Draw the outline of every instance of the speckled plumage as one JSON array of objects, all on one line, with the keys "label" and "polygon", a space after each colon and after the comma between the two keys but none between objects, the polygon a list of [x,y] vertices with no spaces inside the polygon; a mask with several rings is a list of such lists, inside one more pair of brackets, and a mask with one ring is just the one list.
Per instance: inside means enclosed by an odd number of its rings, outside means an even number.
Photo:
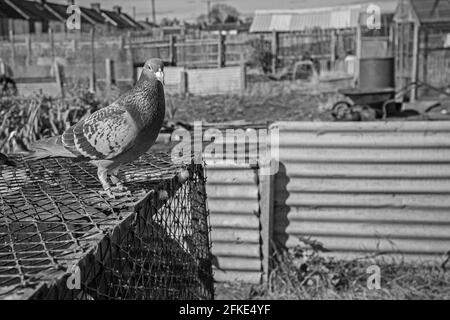
[{"label": "speckled plumage", "polygon": [[7,156],[2,153],[0,153],[0,165],[15,166],[16,166],[16,163]]},{"label": "speckled plumage", "polygon": [[109,189],[109,185],[106,181],[106,175],[109,173],[115,176],[117,170],[120,165],[134,160],[147,151],[154,143],[163,124],[165,109],[164,91],[162,81],[159,81],[155,74],[157,68],[163,71],[162,61],[158,59],[152,59],[145,64],[143,72],[136,86],[107,107],[99,110],[87,117],[68,129],[60,136],[36,142],[33,146],[34,153],[27,158],[38,159],[53,157],[68,157],[89,160],[99,168],[99,177],[105,189]]}]

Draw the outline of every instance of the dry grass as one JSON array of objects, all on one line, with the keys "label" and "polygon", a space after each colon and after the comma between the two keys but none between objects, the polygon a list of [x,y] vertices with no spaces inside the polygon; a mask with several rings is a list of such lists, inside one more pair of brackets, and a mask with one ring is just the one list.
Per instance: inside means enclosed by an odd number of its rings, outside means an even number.
[{"label": "dry grass", "polygon": [[190,96],[184,97],[177,95],[170,96],[166,100],[166,105],[172,110],[175,106],[176,110],[174,121],[191,122],[195,121],[216,122],[225,122],[239,120],[243,120],[256,123],[286,120],[299,121],[303,121],[332,120],[331,114],[323,111],[321,107],[329,98],[331,94],[323,94],[292,90],[282,87],[271,87],[266,90],[260,89],[251,90],[244,95],[223,95],[201,96]]},{"label": "dry grass", "polygon": [[[298,83],[273,82],[251,85],[246,95],[183,96],[177,95],[166,95],[167,123],[165,131],[175,128],[177,122],[190,123],[194,121],[219,122],[242,120],[255,123],[270,122],[280,120],[331,120],[331,115],[322,108],[324,102],[329,100],[331,95],[297,89]],[[78,121],[84,116],[91,113],[113,101],[119,95],[118,91],[108,92],[101,90],[95,94],[89,93],[87,84],[80,83],[70,84],[66,91],[66,99],[61,99],[38,95],[30,98],[16,97],[5,97],[0,99],[0,152],[9,153],[28,149],[29,144],[38,139],[60,134],[67,128]]]},{"label": "dry grass", "polygon": [[101,90],[95,94],[90,93],[87,83],[78,82],[67,85],[65,90],[66,96],[64,99],[51,97],[43,95],[36,95],[32,97],[13,97],[15,96],[4,97],[0,99],[0,151],[5,153],[18,152],[28,149],[31,142],[43,138],[60,134],[66,129],[77,122],[83,117],[112,102],[118,95],[117,90],[106,92]]},{"label": "dry grass", "polygon": [[[273,268],[267,285],[219,284],[216,289],[216,299],[290,299],[294,300],[305,299],[446,299],[450,299],[450,273],[444,266],[429,262],[413,263],[408,263],[403,260],[380,255],[350,260],[338,260],[325,256],[318,248],[305,250],[303,245],[284,251],[278,250],[273,259]],[[368,289],[367,284],[368,277],[367,268],[375,264],[381,268],[381,289]]]}]

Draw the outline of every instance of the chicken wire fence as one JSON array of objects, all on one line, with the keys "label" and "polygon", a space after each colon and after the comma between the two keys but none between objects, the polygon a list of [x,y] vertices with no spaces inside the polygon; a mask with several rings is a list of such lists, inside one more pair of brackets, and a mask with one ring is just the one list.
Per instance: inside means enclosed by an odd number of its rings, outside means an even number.
[{"label": "chicken wire fence", "polygon": [[63,159],[53,159],[31,162],[18,161],[19,165],[15,168],[0,166],[0,299],[213,299],[213,284],[209,236],[210,231],[206,201],[204,167],[190,161],[186,164],[173,164],[168,154],[146,155],[122,168],[119,176],[131,194],[113,200],[99,193],[101,187],[94,165]]}]

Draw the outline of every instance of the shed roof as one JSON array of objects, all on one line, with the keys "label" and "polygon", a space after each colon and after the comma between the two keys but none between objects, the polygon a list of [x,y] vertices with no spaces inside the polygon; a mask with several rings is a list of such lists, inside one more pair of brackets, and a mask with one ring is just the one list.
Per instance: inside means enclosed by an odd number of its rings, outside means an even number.
[{"label": "shed roof", "polygon": [[[265,32],[278,31],[285,32],[302,31],[318,27],[324,29],[339,29],[352,28],[357,26],[360,13],[365,11],[369,3],[362,4],[351,4],[342,6],[307,8],[309,9],[277,10],[257,10],[252,24],[250,28],[250,32]],[[380,8],[382,13],[394,13],[397,1],[381,1],[376,3]]]},{"label": "shed roof", "polygon": [[446,25],[450,26],[450,0],[400,0],[394,18],[398,22],[419,22],[420,24],[441,25]]},{"label": "shed roof", "polygon": [[46,4],[47,6],[48,7],[61,17],[64,18],[68,16],[67,11],[67,7],[69,6],[65,5],[59,4],[47,2]]},{"label": "shed roof", "polygon": [[[18,19],[44,21],[61,21],[67,17],[67,5],[47,1],[43,2],[39,1],[15,0],[0,0],[0,17]],[[132,29],[142,28],[135,20],[125,13],[119,13],[114,11],[102,10],[99,11],[92,8],[80,7],[81,13],[82,23],[106,24],[108,20],[119,28],[134,28]]]},{"label": "shed roof", "polygon": [[106,20],[109,20],[113,22],[114,26],[118,27],[119,28],[136,28],[136,26],[128,21],[124,18],[119,13],[112,11],[106,10],[102,10],[102,13],[107,17]]},{"label": "shed roof", "polygon": [[446,21],[450,22],[450,0],[411,0],[412,7],[418,18],[421,23],[425,23],[442,22]]},{"label": "shed roof", "polygon": [[17,19],[24,19],[24,17],[19,13],[7,4],[4,0],[0,0],[0,17],[6,18]]},{"label": "shed roof", "polygon": [[23,13],[26,15],[25,19],[41,21],[60,21],[59,17],[56,16],[48,10],[39,2],[30,1],[22,0],[6,1],[7,5],[20,14]]},{"label": "shed roof", "polygon": [[144,29],[144,27],[142,26],[135,20],[129,15],[126,13],[122,12],[121,14],[122,18],[127,21],[136,28],[140,29]]}]

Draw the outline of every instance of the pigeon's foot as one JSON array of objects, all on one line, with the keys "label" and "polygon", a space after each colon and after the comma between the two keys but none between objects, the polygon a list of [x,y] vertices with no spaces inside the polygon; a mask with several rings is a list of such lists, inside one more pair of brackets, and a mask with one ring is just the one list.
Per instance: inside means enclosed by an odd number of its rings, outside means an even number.
[{"label": "pigeon's foot", "polygon": [[104,190],[99,190],[98,194],[106,196],[111,199],[115,199],[116,197],[114,193],[112,192],[111,188],[108,188]]},{"label": "pigeon's foot", "polygon": [[115,185],[117,186],[111,188],[111,189],[113,193],[116,197],[131,196],[131,191],[128,190],[123,184],[119,183]]},{"label": "pigeon's foot", "polygon": [[100,190],[99,193],[100,195],[104,195],[110,198],[111,199],[115,199],[128,196],[131,196],[131,192],[130,191],[125,189],[127,191],[120,191],[116,189],[118,187],[112,187],[112,188],[105,190]]},{"label": "pigeon's foot", "polygon": [[117,182],[114,187],[110,188],[114,191],[117,192],[125,192],[129,190],[120,182]]}]

